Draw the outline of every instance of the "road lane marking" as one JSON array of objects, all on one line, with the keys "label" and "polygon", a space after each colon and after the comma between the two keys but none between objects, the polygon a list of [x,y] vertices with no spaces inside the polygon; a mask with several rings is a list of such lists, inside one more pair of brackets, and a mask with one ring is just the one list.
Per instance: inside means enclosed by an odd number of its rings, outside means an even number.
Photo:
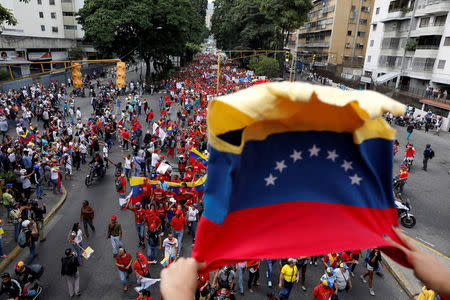
[{"label": "road lane marking", "polygon": [[450,261],[450,258],[436,250],[428,246],[421,242],[420,242],[413,238],[407,235],[406,235],[410,240],[423,247],[436,254],[449,261]]},{"label": "road lane marking", "polygon": [[419,237],[416,236],[416,240],[417,239],[423,242],[432,247],[435,247],[435,245],[428,242],[424,240]]}]

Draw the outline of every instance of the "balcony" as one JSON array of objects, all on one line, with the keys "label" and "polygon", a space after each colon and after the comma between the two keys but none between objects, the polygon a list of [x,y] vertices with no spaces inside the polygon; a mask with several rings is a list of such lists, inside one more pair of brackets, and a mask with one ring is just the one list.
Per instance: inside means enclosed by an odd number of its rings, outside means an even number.
[{"label": "balcony", "polygon": [[435,14],[441,14],[447,13],[450,9],[450,0],[430,0],[426,1],[423,1],[426,3],[420,3],[416,10],[415,16],[417,17]]},{"label": "balcony", "polygon": [[445,26],[422,26],[424,27],[419,27],[416,29],[411,31],[411,37],[415,37],[431,35],[442,35],[444,32]]},{"label": "balcony", "polygon": [[298,46],[300,48],[327,48],[331,45],[330,44],[329,42],[311,42],[307,43],[299,43]]}]

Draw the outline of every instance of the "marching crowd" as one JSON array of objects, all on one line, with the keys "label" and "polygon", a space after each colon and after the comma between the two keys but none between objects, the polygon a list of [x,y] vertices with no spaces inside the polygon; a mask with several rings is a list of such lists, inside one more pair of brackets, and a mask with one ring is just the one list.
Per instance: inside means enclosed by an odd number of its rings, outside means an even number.
[{"label": "marching crowd", "polygon": [[[203,178],[207,171],[207,162],[191,155],[194,150],[204,156],[208,156],[206,118],[208,102],[215,96],[227,94],[251,85],[250,80],[238,80],[248,76],[245,71],[235,67],[229,60],[222,61],[219,91],[216,91],[215,56],[203,53],[169,80],[160,83],[164,90],[156,106],[143,98],[146,82],[130,82],[126,90],[116,89],[112,81],[104,84],[99,80],[89,87],[93,114],[83,117],[80,109],[64,83],[53,82],[47,89],[38,84],[0,94],[0,130],[2,134],[0,165],[3,172],[13,174],[3,187],[3,204],[8,212],[8,222],[14,223],[14,236],[19,246],[29,248],[30,253],[27,263],[18,262],[16,272],[37,272],[30,269],[35,256],[36,243],[45,241],[42,228],[46,211],[43,188],[48,187],[54,194],[62,194],[61,181],[69,179],[84,164],[90,164],[96,177],[103,176],[109,163],[115,166],[115,186],[120,200],[120,209],[129,210],[136,226],[138,250],[134,257],[125,249],[136,248],[122,242],[122,227],[114,213],[106,227],[106,238],[111,242],[114,264],[124,291],[128,290],[129,277],[133,274],[138,284],[139,300],[151,299],[149,287],[159,280],[150,277],[150,266],[159,264],[171,271],[187,245],[184,236],[189,232],[195,244],[196,227],[203,210]],[[300,283],[302,290],[313,289],[314,300],[345,298],[345,293],[352,290],[357,264],[364,262],[367,270],[361,271],[360,279],[364,284],[368,282],[370,295],[374,295],[374,273],[381,273],[384,267],[379,249],[369,249],[364,258],[359,250],[328,254],[321,257],[302,257],[277,260],[252,260],[221,268],[212,275],[199,272],[196,277],[195,298],[221,297],[221,299],[235,299],[234,291],[254,293],[260,283],[260,266],[266,263],[267,271],[265,276],[268,287],[279,286],[280,292],[267,295],[268,299],[288,299],[295,284]],[[93,223],[95,212],[88,200],[84,200],[80,212],[80,221],[73,224],[68,238],[74,249],[67,248],[61,262],[61,273],[66,278],[70,296],[80,295],[79,268],[90,255],[84,239],[97,229]],[[18,300],[23,288],[30,281],[12,279],[11,274],[5,273],[2,277],[1,291]],[[307,266],[323,267],[323,274],[314,286],[306,286]],[[110,161],[110,153],[120,147],[122,162]],[[132,177],[143,178],[141,183],[131,186]],[[280,268],[280,278],[273,278],[274,268]],[[30,288],[27,293],[31,296],[37,293],[37,288]],[[161,289],[169,294],[173,288],[166,289],[163,282]],[[0,255],[6,256],[3,250],[0,237]],[[245,290],[244,276],[248,278]]]}]

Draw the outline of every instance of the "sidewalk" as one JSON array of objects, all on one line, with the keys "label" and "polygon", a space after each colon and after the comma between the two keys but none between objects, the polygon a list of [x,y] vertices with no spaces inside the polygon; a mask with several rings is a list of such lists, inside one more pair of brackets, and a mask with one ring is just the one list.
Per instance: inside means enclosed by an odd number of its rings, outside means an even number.
[{"label": "sidewalk", "polygon": [[[392,274],[399,284],[405,291],[408,296],[413,299],[413,295],[420,292],[424,284],[419,280],[415,276],[412,269],[406,268],[398,264],[382,253],[382,257],[388,269]],[[444,262],[450,270],[450,258],[429,247],[414,239],[410,238],[414,243],[417,246],[429,254],[433,255],[438,259]]]}]

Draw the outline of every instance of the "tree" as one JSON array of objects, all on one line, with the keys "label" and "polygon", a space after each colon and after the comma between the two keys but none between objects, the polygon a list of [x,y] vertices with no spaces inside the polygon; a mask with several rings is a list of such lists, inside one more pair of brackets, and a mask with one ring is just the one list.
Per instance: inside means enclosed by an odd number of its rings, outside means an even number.
[{"label": "tree", "polygon": [[287,37],[283,43],[282,48],[286,45],[288,41],[288,33],[302,26],[308,18],[308,12],[314,7],[311,0],[261,0],[261,10],[277,27],[281,32],[283,37]]},{"label": "tree", "polygon": [[77,47],[70,49],[69,54],[69,58],[75,60],[82,60],[85,56],[86,53],[85,52],[80,46],[77,46]]},{"label": "tree", "polygon": [[152,61],[157,71],[165,70],[171,67],[169,56],[183,56],[188,43],[200,44],[202,40],[202,35],[205,26],[190,0],[116,0],[112,1],[98,0],[86,0],[82,9],[79,10],[78,19],[85,32],[85,39],[93,44],[102,56],[115,56],[127,61],[133,61],[137,58],[143,59],[146,64],[146,80],[150,81],[150,65]]},{"label": "tree", "polygon": [[284,46],[284,39],[285,33],[301,26],[307,18],[307,14],[313,7],[311,0],[214,0],[214,12],[211,21],[212,25],[211,30],[216,40],[218,47],[222,49],[282,49]]},{"label": "tree", "polygon": [[281,74],[279,62],[274,58],[272,58],[265,56],[256,56],[251,58],[249,63],[248,66],[249,69],[254,71],[256,75],[261,76],[265,76],[271,78],[279,77]]},{"label": "tree", "polygon": [[[1,26],[4,22],[5,23],[9,25],[13,25],[13,26],[17,25],[17,21],[11,11],[0,4],[0,24]],[[27,3],[31,0],[18,0],[18,1],[26,3]]]}]

